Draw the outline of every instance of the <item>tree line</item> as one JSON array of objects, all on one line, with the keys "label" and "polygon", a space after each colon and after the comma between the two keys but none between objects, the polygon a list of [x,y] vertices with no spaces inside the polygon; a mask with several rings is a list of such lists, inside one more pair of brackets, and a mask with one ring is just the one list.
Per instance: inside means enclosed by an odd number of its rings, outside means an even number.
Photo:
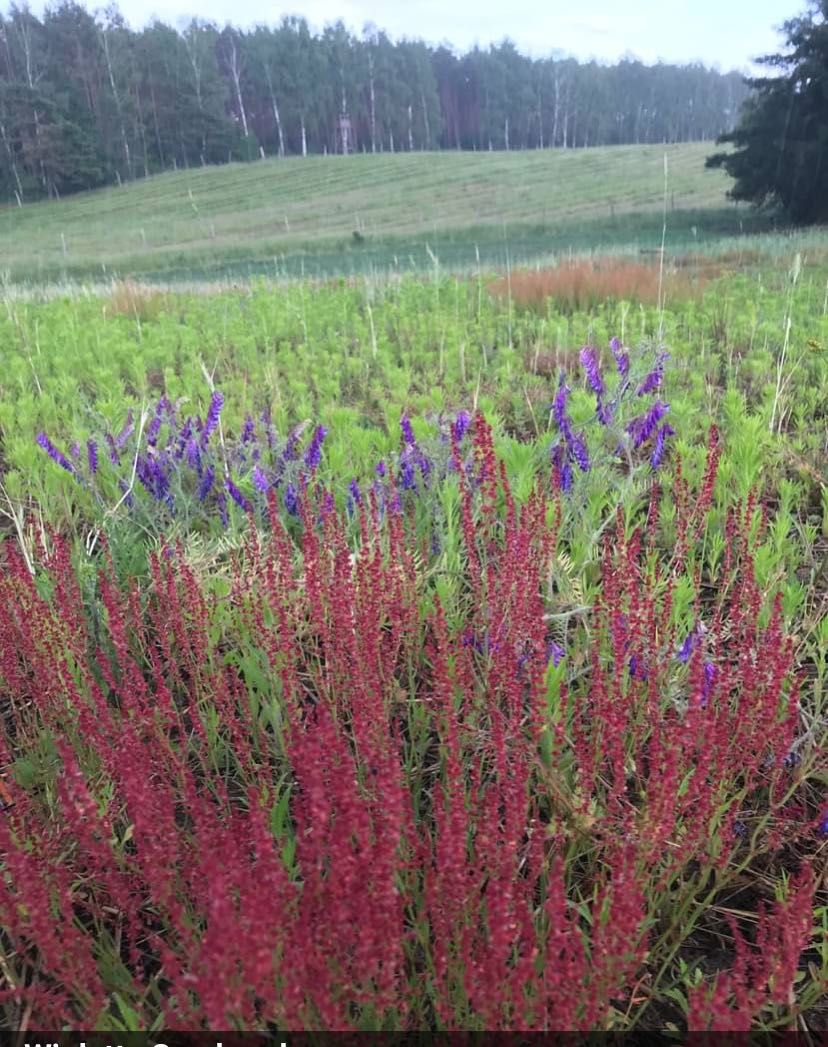
[{"label": "tree line", "polygon": [[284,18],[276,27],[259,26],[247,31],[194,19],[181,32],[158,20],[138,31],[129,26],[114,5],[95,16],[76,3],[64,1],[37,18],[27,7],[12,6],[0,19],[0,198],[23,203],[184,167],[309,153],[576,148],[601,145],[711,140],[734,129],[747,90],[738,72],[721,73],[701,65],[646,65],[630,57],[610,66],[557,55],[538,60],[522,55],[510,41],[458,54],[447,46],[432,47],[419,40],[393,40],[371,25],[358,37],[339,22],[315,34],[301,17]]}]

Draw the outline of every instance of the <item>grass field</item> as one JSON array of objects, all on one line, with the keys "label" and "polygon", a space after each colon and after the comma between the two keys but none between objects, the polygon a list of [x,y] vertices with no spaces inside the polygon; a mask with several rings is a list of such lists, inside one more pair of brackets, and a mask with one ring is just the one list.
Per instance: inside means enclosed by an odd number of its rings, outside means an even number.
[{"label": "grass field", "polygon": [[621,147],[584,150],[478,154],[450,153],[293,158],[169,173],[130,185],[0,212],[2,265],[11,281],[142,274],[146,278],[190,279],[260,275],[312,275],[427,268],[433,251],[450,267],[492,266],[532,259],[573,250],[656,247],[660,242],[666,156],[671,243],[692,246],[761,226],[756,217],[726,201],[727,176],[703,167],[710,143],[664,147]]}]

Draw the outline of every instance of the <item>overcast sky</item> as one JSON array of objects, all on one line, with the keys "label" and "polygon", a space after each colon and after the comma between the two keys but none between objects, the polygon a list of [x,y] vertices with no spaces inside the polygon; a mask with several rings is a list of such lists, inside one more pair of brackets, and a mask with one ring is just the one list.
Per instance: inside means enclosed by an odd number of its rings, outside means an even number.
[{"label": "overcast sky", "polygon": [[[154,15],[173,24],[193,14],[223,24],[228,21],[243,26],[258,22],[277,23],[283,14],[302,14],[315,29],[341,18],[352,31],[360,32],[367,22],[387,31],[392,37],[415,36],[432,43],[447,42],[461,50],[510,37],[522,51],[540,57],[558,49],[582,59],[616,60],[628,52],[649,63],[660,59],[677,62],[702,61],[725,69],[749,67],[752,57],[777,49],[781,40],[774,29],[786,19],[804,10],[806,0],[627,0],[442,0],[278,0],[263,3],[259,0],[118,0],[118,5],[130,24],[140,27]],[[83,0],[90,10],[105,5],[98,0]],[[42,9],[45,0],[32,0],[32,7]]]}]

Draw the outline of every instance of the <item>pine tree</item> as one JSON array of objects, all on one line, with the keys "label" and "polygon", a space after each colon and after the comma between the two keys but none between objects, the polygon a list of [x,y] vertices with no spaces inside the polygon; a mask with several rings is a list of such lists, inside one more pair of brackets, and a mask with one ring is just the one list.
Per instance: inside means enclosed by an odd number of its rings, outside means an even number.
[{"label": "pine tree", "polygon": [[744,104],[740,122],[734,131],[719,138],[718,143],[733,143],[736,151],[716,153],[707,160],[708,167],[722,167],[737,181],[729,193],[733,199],[780,206],[789,218],[798,223],[828,222],[828,0],[817,0],[805,16],[788,20],[784,26],[788,47],[787,53],[765,56],[760,62],[779,71],[777,75],[748,80],[755,93]]}]

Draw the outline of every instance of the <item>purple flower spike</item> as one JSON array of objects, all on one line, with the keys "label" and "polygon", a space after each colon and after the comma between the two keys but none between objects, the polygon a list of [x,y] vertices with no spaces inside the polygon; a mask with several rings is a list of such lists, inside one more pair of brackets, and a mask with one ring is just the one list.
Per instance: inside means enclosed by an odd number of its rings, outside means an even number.
[{"label": "purple flower spike", "polygon": [[362,506],[362,495],[358,483],[356,479],[352,479],[348,485],[349,496],[355,505]]},{"label": "purple flower spike", "polygon": [[596,411],[597,418],[601,425],[607,426],[611,424],[614,416],[614,408],[612,404],[604,404],[599,397],[597,402]]},{"label": "purple flower spike", "polygon": [[312,471],[316,469],[319,465],[321,460],[321,448],[328,431],[325,427],[320,425],[316,429],[306,451],[304,458],[305,465]]},{"label": "purple flower spike", "polygon": [[115,447],[119,450],[123,448],[130,436],[134,430],[134,416],[131,408],[128,410],[126,423],[114,441]]},{"label": "purple flower spike", "polygon": [[169,479],[157,460],[147,456],[138,458],[136,464],[136,474],[139,480],[156,501],[169,501]]},{"label": "purple flower spike", "polygon": [[573,434],[571,442],[572,453],[582,472],[588,472],[590,468],[590,461],[586,445],[583,437],[579,434]]},{"label": "purple flower spike", "polygon": [[291,431],[289,435],[285,446],[284,455],[285,461],[292,461],[296,456],[299,440],[305,424],[300,424]]},{"label": "purple flower spike", "polygon": [[214,469],[211,465],[205,472],[200,485],[199,486],[198,495],[199,501],[203,503],[207,497],[213,485],[215,473]]},{"label": "purple flower spike", "polygon": [[604,383],[601,374],[596,352],[594,348],[585,345],[580,351],[580,361],[586,373],[588,382],[590,386],[597,396],[601,397],[604,391]]},{"label": "purple flower spike", "polygon": [[160,415],[156,414],[151,421],[147,429],[147,444],[152,447],[156,446],[162,422]]},{"label": "purple flower spike", "polygon": [[463,410],[459,412],[453,425],[453,434],[457,443],[461,442],[471,426],[472,418],[468,411]]},{"label": "purple flower spike", "polygon": [[403,490],[416,490],[415,468],[414,463],[410,460],[406,460],[401,463],[400,476],[400,485]]},{"label": "purple flower spike", "polygon": [[156,407],[154,416],[148,427],[147,434],[147,442],[150,447],[156,445],[162,422],[163,417],[169,407],[169,403],[166,397],[162,395]]},{"label": "purple flower spike", "polygon": [[324,495],[320,509],[320,521],[323,521],[335,511],[335,500],[333,494],[329,491]]},{"label": "purple flower spike", "polygon": [[112,464],[116,465],[120,464],[120,457],[118,453],[115,441],[111,434],[107,433],[105,436],[105,440],[109,449],[109,457]]},{"label": "purple flower spike", "polygon": [[662,419],[669,409],[668,405],[657,399],[645,414],[636,418],[626,427],[633,439],[633,444],[636,449],[640,447],[652,437]]},{"label": "purple flower spike", "polygon": [[565,373],[561,372],[558,390],[553,403],[553,415],[560,431],[566,436],[570,435],[571,429],[569,420],[566,414],[566,409],[570,390],[565,381]]},{"label": "purple flower spike", "polygon": [[255,488],[261,493],[266,493],[268,489],[269,484],[266,476],[260,467],[257,465],[253,467],[252,476],[252,481]]},{"label": "purple flower spike", "polygon": [[90,438],[87,442],[87,458],[89,470],[92,475],[96,474],[98,467],[98,454],[97,445],[95,441]]},{"label": "purple flower spike", "polygon": [[251,503],[242,493],[232,480],[228,478],[225,482],[225,487],[233,500],[246,514],[252,510]]},{"label": "purple flower spike", "polygon": [[215,391],[212,395],[205,424],[201,434],[201,439],[202,445],[206,445],[212,434],[217,428],[219,424],[220,416],[224,403],[224,397],[219,391]]},{"label": "purple flower spike", "polygon": [[255,435],[255,423],[251,415],[247,414],[241,435],[241,442],[244,444],[251,442]]},{"label": "purple flower spike", "polygon": [[655,367],[645,377],[637,391],[637,395],[641,396],[654,391],[660,388],[663,377],[665,361],[669,358],[669,353],[663,352],[657,355]]},{"label": "purple flower spike", "polygon": [[199,468],[200,460],[199,445],[195,439],[191,438],[188,442],[186,447],[188,465],[193,469]]},{"label": "purple flower spike", "polygon": [[179,432],[173,457],[177,460],[181,460],[184,454],[185,448],[192,435],[193,429],[193,419],[188,417]]},{"label": "purple flower spike", "polygon": [[410,420],[407,414],[403,414],[400,421],[400,426],[405,444],[410,447],[415,445],[416,442],[411,425]]},{"label": "purple flower spike", "polygon": [[227,507],[227,500],[223,490],[219,490],[217,493],[216,499],[218,506],[220,519],[224,529],[227,529],[229,522]]},{"label": "purple flower spike", "polygon": [[616,363],[617,369],[622,378],[628,374],[630,362],[628,353],[624,352],[621,340],[615,337],[610,340],[610,348]]},{"label": "purple flower spike", "polygon": [[687,636],[684,641],[676,656],[678,661],[686,664],[689,660],[694,650],[697,637],[697,631],[695,627]]},{"label": "purple flower spike", "polygon": [[296,486],[291,483],[286,488],[284,496],[284,503],[286,509],[290,516],[299,517],[299,505],[298,492]]},{"label": "purple flower spike", "polygon": [[704,662],[703,671],[704,678],[702,694],[700,703],[703,708],[707,706],[711,692],[715,683],[716,675],[716,666],[711,662]]},{"label": "purple flower spike", "polygon": [[75,475],[75,468],[62,452],[54,446],[44,432],[40,432],[37,437],[37,443],[54,461],[71,474]]},{"label": "purple flower spike", "polygon": [[553,641],[552,641],[547,644],[547,664],[551,661],[554,667],[557,668],[566,653],[563,647]]},{"label": "purple flower spike", "polygon": [[664,423],[657,432],[654,448],[651,457],[651,465],[654,471],[658,469],[662,461],[665,448],[666,439],[670,436],[675,435],[675,431],[669,423]]}]

